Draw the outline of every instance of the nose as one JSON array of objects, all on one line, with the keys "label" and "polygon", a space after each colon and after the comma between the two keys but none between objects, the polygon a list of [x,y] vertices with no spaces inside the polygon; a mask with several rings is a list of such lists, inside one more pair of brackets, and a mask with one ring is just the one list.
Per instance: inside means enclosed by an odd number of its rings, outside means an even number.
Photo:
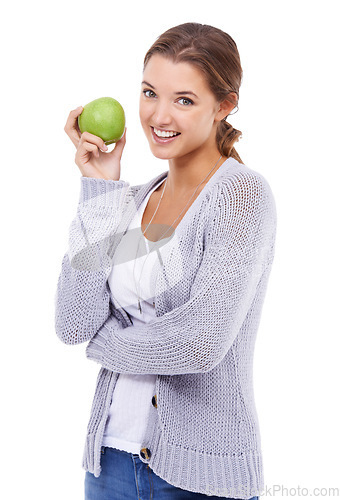
[{"label": "nose", "polygon": [[171,123],[172,119],[171,114],[170,104],[166,102],[159,99],[155,104],[155,106],[153,116],[154,124],[158,126],[160,128],[167,126]]}]

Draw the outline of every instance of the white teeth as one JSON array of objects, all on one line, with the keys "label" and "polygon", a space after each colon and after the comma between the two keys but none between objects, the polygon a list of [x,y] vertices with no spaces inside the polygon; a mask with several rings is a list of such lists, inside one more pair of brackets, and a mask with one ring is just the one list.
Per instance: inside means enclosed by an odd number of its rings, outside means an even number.
[{"label": "white teeth", "polygon": [[154,129],[155,134],[159,137],[167,138],[175,136],[179,134],[179,133],[172,131],[162,131],[155,128]]}]

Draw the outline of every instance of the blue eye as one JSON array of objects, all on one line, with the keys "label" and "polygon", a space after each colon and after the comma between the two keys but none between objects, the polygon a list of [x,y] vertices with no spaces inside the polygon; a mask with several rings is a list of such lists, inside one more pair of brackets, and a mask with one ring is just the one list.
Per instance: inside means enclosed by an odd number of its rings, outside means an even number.
[{"label": "blue eye", "polygon": [[147,97],[155,97],[156,95],[152,90],[146,89],[148,90],[143,90],[143,94]]},{"label": "blue eye", "polygon": [[178,99],[178,102],[182,101],[181,104],[185,106],[193,105],[194,104],[192,100],[188,98],[182,98]]}]

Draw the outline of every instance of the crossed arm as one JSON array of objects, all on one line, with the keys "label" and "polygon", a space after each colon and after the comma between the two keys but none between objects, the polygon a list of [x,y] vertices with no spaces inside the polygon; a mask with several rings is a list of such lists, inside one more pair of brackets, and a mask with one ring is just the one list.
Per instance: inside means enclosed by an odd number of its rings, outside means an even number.
[{"label": "crossed arm", "polygon": [[[219,206],[206,231],[206,246],[200,266],[190,291],[189,301],[144,325],[135,325],[125,328],[109,312],[109,293],[106,282],[108,269],[87,276],[86,283],[78,273],[70,277],[76,288],[82,286],[90,293],[88,302],[78,311],[73,311],[71,327],[76,334],[76,343],[90,340],[86,352],[88,357],[110,370],[121,373],[156,374],[177,374],[209,371],[221,361],[234,341],[254,301],[260,287],[264,286],[269,274],[272,260],[275,231],[275,210],[270,190],[258,177],[250,177],[246,185],[242,179],[232,182],[221,183],[218,187]],[[70,271],[67,260],[65,266]]]}]

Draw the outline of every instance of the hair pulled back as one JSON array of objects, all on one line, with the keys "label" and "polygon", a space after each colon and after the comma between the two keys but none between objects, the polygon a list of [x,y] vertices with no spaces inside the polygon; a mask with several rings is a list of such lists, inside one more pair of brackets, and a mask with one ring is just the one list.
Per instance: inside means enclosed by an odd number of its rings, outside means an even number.
[{"label": "hair pulled back", "polygon": [[[235,42],[228,34],[217,28],[197,23],[185,23],[169,29],[160,35],[145,55],[144,62],[144,70],[152,55],[156,53],[169,58],[175,63],[184,62],[190,63],[200,70],[205,77],[209,87],[219,103],[226,99],[238,107],[239,91],[243,74],[237,47]],[[218,124],[216,136],[217,147],[223,156],[235,158],[238,162],[243,163],[234,147],[234,143],[238,141],[242,134],[239,130],[234,129],[232,125],[226,121],[226,117]]]}]

